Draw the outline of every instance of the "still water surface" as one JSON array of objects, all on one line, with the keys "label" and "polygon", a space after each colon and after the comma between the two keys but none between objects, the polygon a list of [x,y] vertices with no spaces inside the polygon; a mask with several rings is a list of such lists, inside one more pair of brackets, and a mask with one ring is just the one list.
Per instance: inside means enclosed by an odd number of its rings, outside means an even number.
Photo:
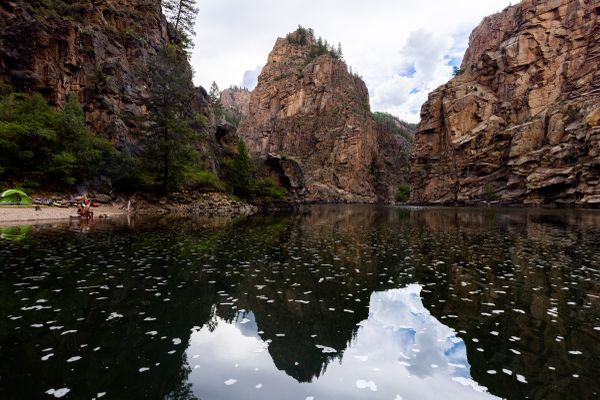
[{"label": "still water surface", "polygon": [[600,213],[581,211],[447,209],[415,209],[363,206],[319,206],[297,215],[256,217],[232,221],[162,218],[110,221],[87,227],[60,225],[0,228],[0,399],[70,398],[75,399],[350,399],[592,399],[600,396]]}]

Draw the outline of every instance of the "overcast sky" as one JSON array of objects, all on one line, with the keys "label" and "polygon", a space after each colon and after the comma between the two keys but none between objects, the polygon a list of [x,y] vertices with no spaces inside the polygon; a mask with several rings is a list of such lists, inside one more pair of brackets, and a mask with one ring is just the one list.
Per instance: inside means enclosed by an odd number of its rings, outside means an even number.
[{"label": "overcast sky", "polygon": [[427,94],[451,77],[452,67],[459,64],[467,47],[469,34],[485,16],[500,11],[510,4],[510,0],[430,0],[426,1],[400,0],[198,0],[199,12],[196,30],[197,34],[192,61],[195,72],[195,82],[208,88],[213,80],[223,89],[233,85],[254,87],[258,76],[277,37],[283,37],[300,25],[313,28],[317,36],[322,36],[331,43],[341,42],[345,60],[352,69],[363,77],[369,88],[372,110],[389,112],[411,122],[418,122],[421,104],[427,99]]}]

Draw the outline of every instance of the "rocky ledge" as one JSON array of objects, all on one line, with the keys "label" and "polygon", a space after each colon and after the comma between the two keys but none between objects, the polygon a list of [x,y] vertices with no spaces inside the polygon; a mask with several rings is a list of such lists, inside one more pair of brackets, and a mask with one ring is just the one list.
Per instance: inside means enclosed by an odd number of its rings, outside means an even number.
[{"label": "rocky ledge", "polygon": [[207,193],[194,193],[190,195],[178,193],[172,195],[168,198],[156,199],[141,199],[135,202],[134,210],[138,213],[168,213],[184,215],[219,216],[246,216],[254,214],[259,211],[259,207],[232,198],[225,193],[213,192]]}]

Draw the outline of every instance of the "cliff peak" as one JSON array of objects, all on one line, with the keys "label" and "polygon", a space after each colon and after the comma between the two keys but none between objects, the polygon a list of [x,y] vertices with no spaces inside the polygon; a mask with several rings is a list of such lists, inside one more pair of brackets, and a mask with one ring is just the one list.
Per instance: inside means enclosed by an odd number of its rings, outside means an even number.
[{"label": "cliff peak", "polygon": [[[341,201],[354,202],[392,201],[399,182],[403,178],[400,154],[405,151],[401,138],[379,130],[370,110],[368,89],[361,78],[351,73],[341,56],[341,49],[335,49],[320,37],[316,39],[311,29],[300,29],[277,40],[258,79],[258,84],[250,97],[249,115],[240,125],[239,134],[246,142],[252,153],[265,159],[271,164],[281,180],[300,200],[335,202]],[[380,148],[385,141],[386,149]]]}]

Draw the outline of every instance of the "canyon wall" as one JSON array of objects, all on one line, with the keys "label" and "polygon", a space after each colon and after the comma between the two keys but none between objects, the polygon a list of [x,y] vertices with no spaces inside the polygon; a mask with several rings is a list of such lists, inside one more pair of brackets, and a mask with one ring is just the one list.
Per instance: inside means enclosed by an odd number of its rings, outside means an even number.
[{"label": "canyon wall", "polygon": [[475,204],[484,201],[511,204],[542,205],[600,206],[600,2],[592,0],[523,0],[520,4],[509,7],[500,13],[486,18],[473,32],[458,76],[432,93],[423,108],[412,157],[411,180],[412,189],[411,200],[416,203]]},{"label": "canyon wall", "polygon": [[140,76],[140,70],[157,51],[166,45],[177,41],[176,35],[170,28],[161,10],[160,0],[101,0],[73,2],[31,0],[27,1],[0,2],[0,81],[9,84],[19,91],[42,93],[52,105],[62,106],[71,94],[77,95],[85,110],[87,122],[96,133],[117,143],[126,142],[135,117],[142,117],[147,113],[142,102],[146,91],[145,84]]}]

